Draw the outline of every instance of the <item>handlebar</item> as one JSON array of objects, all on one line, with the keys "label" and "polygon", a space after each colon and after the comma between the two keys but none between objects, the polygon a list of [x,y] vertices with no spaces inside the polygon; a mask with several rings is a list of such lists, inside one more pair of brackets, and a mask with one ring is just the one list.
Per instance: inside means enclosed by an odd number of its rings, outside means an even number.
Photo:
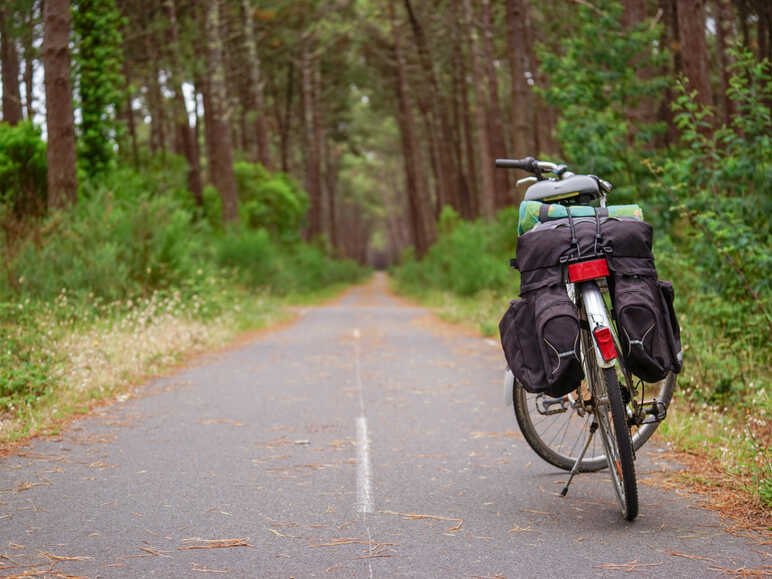
[{"label": "handlebar", "polygon": [[[543,172],[555,174],[558,179],[564,179],[575,176],[573,172],[569,171],[567,165],[560,165],[550,162],[537,160],[532,157],[526,157],[522,159],[509,159],[501,158],[495,160],[495,166],[499,168],[514,169],[520,169],[534,174],[538,180],[543,180],[542,174]],[[594,176],[590,176],[596,179],[601,189],[605,193],[609,193],[613,187],[609,182]],[[526,179],[533,180],[533,176]],[[527,181],[525,179],[520,181]]]},{"label": "handlebar", "polygon": [[519,169],[535,173],[538,169],[537,160],[531,157],[527,157],[519,160],[511,159],[496,159],[495,166],[499,168]]}]

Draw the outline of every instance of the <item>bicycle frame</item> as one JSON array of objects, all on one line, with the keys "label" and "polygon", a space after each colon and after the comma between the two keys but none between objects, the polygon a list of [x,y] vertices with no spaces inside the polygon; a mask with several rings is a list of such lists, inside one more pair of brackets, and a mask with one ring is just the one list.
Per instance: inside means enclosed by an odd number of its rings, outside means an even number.
[{"label": "bicycle frame", "polygon": [[[596,330],[607,328],[611,330],[612,326],[608,316],[606,306],[599,287],[595,281],[588,281],[579,283],[579,294],[581,298],[581,305],[586,315],[589,328],[590,335],[594,337]],[[601,353],[597,341],[593,338],[593,342],[596,358],[599,366],[603,368],[610,368],[615,366],[615,357],[607,361]],[[571,296],[573,292],[569,288],[569,296]]]}]

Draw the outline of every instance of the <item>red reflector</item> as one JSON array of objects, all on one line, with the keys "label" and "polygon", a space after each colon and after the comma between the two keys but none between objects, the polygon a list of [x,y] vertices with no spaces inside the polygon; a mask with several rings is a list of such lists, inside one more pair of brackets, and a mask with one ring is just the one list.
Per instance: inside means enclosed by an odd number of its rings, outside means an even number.
[{"label": "red reflector", "polygon": [[608,276],[609,272],[606,260],[606,258],[576,263],[568,265],[569,280],[574,283]]},{"label": "red reflector", "polygon": [[618,356],[617,355],[612,335],[610,329],[607,327],[602,327],[594,329],[594,335],[599,349],[603,358],[607,362],[614,359]]}]

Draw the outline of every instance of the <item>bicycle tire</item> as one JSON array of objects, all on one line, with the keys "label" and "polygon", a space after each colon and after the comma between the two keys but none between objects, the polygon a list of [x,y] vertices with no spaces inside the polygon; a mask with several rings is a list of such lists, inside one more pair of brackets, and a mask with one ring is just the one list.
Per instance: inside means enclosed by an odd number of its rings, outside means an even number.
[{"label": "bicycle tire", "polygon": [[[636,477],[634,463],[634,453],[631,441],[627,415],[615,368],[603,368],[603,379],[601,385],[605,387],[608,401],[607,411],[603,410],[603,405],[596,406],[595,413],[599,423],[598,432],[607,447],[607,453],[609,468],[616,495],[624,518],[629,521],[634,520],[638,513],[638,497]],[[610,414],[611,422],[607,422]]]},{"label": "bicycle tire", "polygon": [[[514,413],[521,432],[529,445],[542,459],[556,467],[569,471],[572,469],[588,435],[591,415],[582,416],[572,409],[567,410],[563,413],[549,416],[540,416],[537,407],[538,394],[529,393],[515,380],[513,387]],[[585,458],[581,462],[577,472],[593,472],[607,467],[605,452],[599,452],[597,443],[593,442]],[[659,383],[657,398],[662,401],[667,409],[672,399],[676,381],[675,374],[669,373],[667,377]],[[636,429],[632,437],[633,448],[637,450],[651,437],[659,424],[655,422]]]}]

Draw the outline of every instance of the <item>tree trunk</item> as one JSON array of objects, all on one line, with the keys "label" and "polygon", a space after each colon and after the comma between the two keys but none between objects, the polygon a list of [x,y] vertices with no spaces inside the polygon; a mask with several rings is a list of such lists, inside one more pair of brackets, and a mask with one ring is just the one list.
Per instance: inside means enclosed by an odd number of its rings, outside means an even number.
[{"label": "tree trunk", "polygon": [[[454,126],[458,128],[459,136],[463,128],[463,153],[460,139],[456,140],[458,161],[459,191],[463,216],[467,219],[472,219],[479,216],[478,192],[474,145],[473,125],[471,111],[468,96],[469,91],[466,67],[461,42],[453,42],[452,62],[454,93]],[[452,30],[454,38],[462,38],[463,20],[461,8],[458,0],[453,0],[453,7]],[[468,167],[468,172],[464,174],[464,156]]]},{"label": "tree trunk", "polygon": [[[434,185],[434,211],[435,217],[439,216],[442,206],[446,203],[442,179],[439,167],[439,145],[434,124],[431,113],[431,107],[428,103],[428,99],[418,98],[417,102],[419,114],[424,127],[425,143],[423,146],[419,146],[419,149],[427,152],[431,174],[431,181]],[[427,194],[429,194],[430,187],[427,184]],[[422,154],[420,158],[425,158]]]},{"label": "tree trunk", "polygon": [[287,73],[286,88],[280,134],[281,162],[281,170],[285,173],[289,173],[290,169],[289,162],[289,152],[291,133],[293,101],[294,97],[293,93],[295,76],[294,73],[294,65],[291,61],[287,68]]},{"label": "tree trunk", "polygon": [[35,113],[33,104],[34,100],[33,88],[34,80],[34,73],[35,49],[33,45],[35,39],[34,36],[33,22],[37,11],[35,6],[25,15],[25,25],[26,29],[22,41],[24,66],[23,81],[25,88],[25,100],[26,118],[31,122],[34,118]]},{"label": "tree trunk", "polygon": [[438,120],[440,136],[437,140],[435,132],[431,133],[434,138],[437,158],[436,163],[438,170],[438,198],[442,199],[459,211],[461,210],[458,188],[458,179],[457,175],[460,168],[454,161],[454,153],[452,147],[453,140],[447,108],[447,102],[440,88],[434,68],[434,61],[423,29],[414,12],[411,0],[404,0],[405,7],[408,14],[424,76],[428,81],[431,96],[427,100],[430,116]]},{"label": "tree trunk", "polygon": [[748,24],[749,9],[748,4],[748,0],[735,0],[734,3],[737,10],[738,19],[744,47],[748,50],[752,50],[750,42],[750,32]]},{"label": "tree trunk", "polygon": [[174,93],[174,112],[175,128],[182,151],[188,163],[188,186],[193,195],[195,201],[198,206],[203,206],[203,188],[199,163],[194,140],[194,135],[189,123],[189,116],[182,87],[179,70],[182,65],[180,53],[176,13],[174,0],[165,0],[165,6],[169,23],[169,31],[170,53],[171,61],[169,69],[169,82]]},{"label": "tree trunk", "polygon": [[69,40],[70,34],[70,0],[46,0],[44,11],[44,36],[43,47],[45,72],[46,116],[48,139],[47,155],[48,169],[48,209],[62,208],[75,203],[77,199],[77,180],[74,124],[70,72]]},{"label": "tree trunk", "polygon": [[708,68],[708,56],[705,38],[705,28],[706,22],[704,0],[676,0],[678,28],[680,39],[680,51],[683,64],[683,71],[687,77],[690,91],[697,91],[697,102],[702,105],[708,106],[713,104]]},{"label": "tree trunk", "polygon": [[[654,147],[654,142],[644,143],[636,140],[636,136],[640,128],[656,120],[657,112],[657,104],[651,96],[639,96],[637,101],[626,100],[624,107],[628,121],[629,120],[627,140],[630,147],[641,146]],[[647,17],[647,6],[645,0],[624,0],[621,22],[623,28],[628,29],[641,24]],[[643,81],[651,80],[652,70],[648,67],[641,67],[636,58],[631,64],[636,71],[637,77]]]},{"label": "tree trunk", "polygon": [[320,63],[316,59],[313,71],[313,89],[314,147],[318,158],[319,170],[319,179],[320,201],[319,212],[320,232],[327,235],[329,241],[329,223],[328,219],[329,197],[327,167],[325,160],[328,156],[327,149],[327,121],[323,91],[322,72]]},{"label": "tree trunk", "polygon": [[[663,23],[662,44],[670,49],[673,57],[671,65],[672,71],[678,74],[682,69],[679,41],[678,24],[676,5],[676,0],[659,0],[658,8],[663,15]],[[674,116],[670,105],[674,97],[674,91],[669,82],[666,87],[658,110],[657,121],[663,124],[666,128],[666,133],[655,141],[655,147],[668,146],[678,140],[678,131],[674,121]],[[667,67],[663,73],[668,74],[673,74]]]},{"label": "tree trunk", "polygon": [[623,0],[623,10],[621,22],[624,28],[628,28],[640,23],[646,18],[646,0]]},{"label": "tree trunk", "polygon": [[481,188],[478,199],[480,215],[488,219],[493,219],[495,211],[493,161],[490,150],[487,122],[486,107],[487,98],[485,88],[485,79],[483,75],[477,28],[474,24],[471,0],[463,0],[465,26],[470,49],[472,71],[475,99],[475,131],[477,136],[481,178]]},{"label": "tree trunk", "polygon": [[124,56],[122,65],[125,84],[124,91],[125,94],[124,101],[125,102],[123,115],[126,121],[130,142],[131,154],[134,168],[139,169],[139,157],[136,128],[135,117],[133,106],[133,94],[130,70],[129,61],[126,57],[126,51],[124,48]]},{"label": "tree trunk", "polygon": [[[494,65],[494,60],[490,0],[482,0],[483,20],[483,41],[485,70],[488,84],[488,100],[486,108],[491,159],[509,157],[503,129],[503,119],[499,102],[497,77]],[[494,202],[497,209],[512,205],[512,199],[509,189],[509,179],[507,170],[493,170],[494,179]]]},{"label": "tree trunk", "polygon": [[401,41],[401,31],[398,27],[393,4],[389,2],[389,13],[392,30],[394,55],[396,63],[396,89],[398,105],[398,122],[402,139],[407,192],[409,204],[409,214],[417,256],[423,256],[436,237],[435,223],[431,211],[415,133],[415,123],[409,101],[409,94],[405,71],[405,64]]},{"label": "tree trunk", "polygon": [[17,125],[22,119],[22,111],[19,80],[19,61],[16,40],[11,33],[14,14],[12,9],[2,8],[0,12],[0,58],[2,62],[2,104],[3,120],[11,125]]},{"label": "tree trunk", "polygon": [[322,233],[322,199],[320,165],[320,153],[316,147],[314,103],[313,91],[315,62],[311,52],[312,37],[308,36],[301,41],[301,92],[303,111],[303,123],[304,149],[306,160],[306,189],[310,197],[309,220],[307,235],[309,239],[313,239]]},{"label": "tree trunk", "polygon": [[770,37],[770,9],[767,1],[757,1],[757,33],[758,55],[759,60],[768,59],[772,58],[772,43]]},{"label": "tree trunk", "polygon": [[734,17],[734,12],[732,7],[731,0],[715,0],[714,5],[717,34],[717,49],[719,61],[720,75],[720,111],[723,123],[728,125],[735,112],[733,102],[728,95],[730,68],[733,63],[729,51],[729,47],[732,42]]},{"label": "tree trunk", "polygon": [[512,156],[519,158],[536,154],[531,123],[531,114],[532,106],[531,91],[526,78],[526,72],[531,70],[527,60],[526,17],[526,6],[523,0],[507,0],[508,41],[511,89]]},{"label": "tree trunk", "polygon": [[206,123],[209,128],[208,158],[211,168],[212,185],[219,191],[222,201],[222,217],[225,224],[236,222],[238,218],[238,197],[234,172],[231,136],[229,131],[228,114],[226,107],[227,99],[225,88],[225,76],[222,58],[222,42],[220,36],[220,21],[219,0],[212,0],[206,3],[205,16],[206,47],[209,105],[206,109]]},{"label": "tree trunk", "polygon": [[153,153],[166,151],[166,142],[164,100],[159,79],[159,70],[157,61],[153,56],[155,52],[150,32],[145,32],[145,46],[146,52],[150,61],[146,74],[146,82],[148,99],[147,103],[151,118],[150,148]]},{"label": "tree trunk", "polygon": [[330,243],[333,248],[338,248],[339,244],[337,212],[337,180],[340,154],[337,149],[334,143],[328,141],[324,149],[325,154],[324,159],[325,174],[328,204],[327,205],[328,210],[329,238]]},{"label": "tree trunk", "polygon": [[256,44],[252,14],[249,0],[242,0],[242,7],[244,22],[244,33],[245,49],[249,62],[248,71],[250,91],[255,110],[255,124],[254,128],[257,142],[257,158],[264,167],[270,170],[271,166],[268,133],[265,117],[264,89],[261,74],[261,64]]}]

